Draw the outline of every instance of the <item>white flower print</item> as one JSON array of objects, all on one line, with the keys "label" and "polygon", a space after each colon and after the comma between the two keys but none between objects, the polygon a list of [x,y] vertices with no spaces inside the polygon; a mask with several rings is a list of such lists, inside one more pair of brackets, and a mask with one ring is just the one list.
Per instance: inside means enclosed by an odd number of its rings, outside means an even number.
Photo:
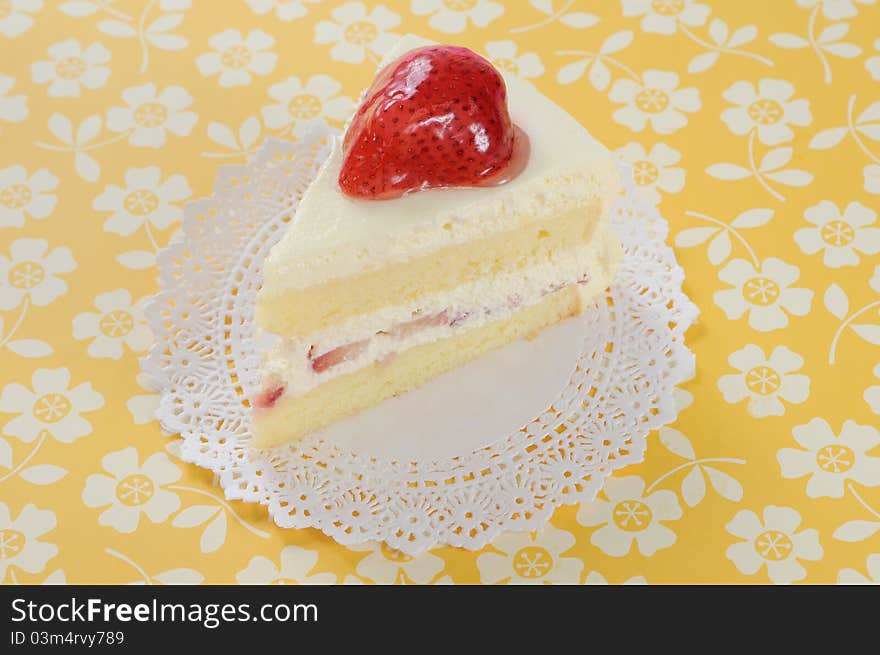
[{"label": "white flower print", "polygon": [[429,26],[433,29],[449,34],[457,34],[465,31],[469,20],[478,27],[483,28],[503,14],[505,10],[503,5],[489,0],[412,0],[411,8],[413,13],[420,16],[430,15]]},{"label": "white flower print", "polygon": [[675,33],[679,23],[692,27],[700,26],[705,23],[711,11],[708,6],[691,0],[622,0],[623,15],[627,17],[634,17],[643,16],[640,24],[642,31],[669,35]]},{"label": "white flower print", "polygon": [[[149,393],[133,396],[126,401],[126,406],[132,416],[132,419],[135,425],[141,425],[149,423],[155,420],[155,413],[159,406],[159,394],[155,393]],[[143,372],[139,372],[136,377],[137,384],[146,391],[155,391],[150,377]]]},{"label": "white flower print", "polygon": [[750,328],[765,332],[786,327],[789,321],[788,313],[798,316],[804,316],[809,313],[814,292],[808,289],[790,286],[799,278],[800,272],[798,268],[773,257],[763,260],[759,272],[750,261],[737,258],[730,261],[718,274],[722,281],[734,287],[716,292],[713,296],[714,301],[725,313],[729,319],[736,320],[748,312]]},{"label": "white flower print", "polygon": [[280,555],[280,564],[276,565],[273,561],[266,557],[256,556],[252,558],[246,568],[236,574],[236,579],[239,584],[246,585],[267,585],[271,584],[282,585],[327,585],[336,583],[337,576],[329,572],[311,574],[318,560],[318,553],[292,544],[283,548]]},{"label": "white flower print", "polygon": [[[873,56],[865,60],[865,66],[872,78],[876,80],[880,80],[880,56]],[[880,37],[874,41],[874,49],[880,51]]]},{"label": "white flower print", "polygon": [[660,490],[645,494],[645,481],[640,476],[610,477],[603,488],[603,493],[607,500],[599,498],[591,502],[581,504],[577,514],[577,521],[584,526],[601,526],[592,533],[590,541],[606,554],[615,557],[623,557],[629,553],[634,541],[642,555],[650,556],[662,549],[672,546],[676,540],[676,534],[662,522],[681,519],[682,511],[674,491]]},{"label": "white flower print", "polygon": [[0,119],[14,123],[22,122],[28,116],[27,100],[24,95],[7,95],[15,85],[16,80],[13,77],[0,74]]},{"label": "white flower print", "polygon": [[743,540],[728,547],[726,555],[744,575],[753,575],[766,565],[768,575],[773,584],[787,584],[803,580],[806,576],[806,571],[799,560],[818,561],[823,557],[823,550],[819,542],[817,529],[798,530],[802,520],[801,516],[795,509],[769,505],[763,511],[763,521],[752,511],[741,509],[727,525],[726,529],[729,533]]},{"label": "white flower print", "polygon": [[98,524],[111,527],[122,533],[132,533],[137,529],[142,512],[152,523],[162,523],[181,506],[178,495],[162,487],[178,480],[182,476],[179,468],[171,462],[164,452],[154,453],[140,465],[137,449],[132,447],[106,454],[102,459],[102,466],[109,475],[95,474],[88,476],[82,495],[83,504],[92,508],[107,508],[99,515]]},{"label": "white flower print", "polygon": [[50,192],[58,187],[58,179],[45,168],[39,169],[29,176],[27,170],[22,165],[15,165],[0,170],[0,227],[22,227],[28,217],[36,219],[46,218],[55,208],[58,198]]},{"label": "white flower print", "polygon": [[43,8],[43,0],[7,0],[4,2],[0,3],[0,35],[7,37],[15,37],[20,35],[27,31],[34,23],[34,19],[31,14],[38,12]]},{"label": "white flower print", "polygon": [[52,511],[40,509],[33,504],[26,504],[16,519],[12,520],[9,508],[4,502],[0,502],[0,583],[4,582],[9,567],[15,567],[31,574],[41,573],[49,560],[57,555],[59,551],[56,545],[41,541],[38,539],[56,527],[56,517]]},{"label": "white flower print", "polygon": [[186,178],[179,174],[170,176],[163,181],[160,169],[155,166],[144,168],[131,168],[126,171],[124,188],[114,185],[107,185],[104,190],[92,203],[95,210],[114,212],[102,225],[105,231],[125,236],[132,234],[147,222],[161,231],[182,220],[183,210],[179,203],[191,196],[192,192]]},{"label": "white flower print", "polygon": [[73,320],[73,335],[76,340],[93,339],[88,347],[88,355],[97,358],[120,359],[124,353],[123,344],[135,352],[145,351],[151,343],[151,334],[146,324],[143,311],[150,297],[141,298],[137,303],[132,303],[131,293],[125,289],[119,289],[114,291],[98,295],[94,302],[99,312],[86,312],[76,315]]},{"label": "white flower print", "polygon": [[673,390],[673,400],[677,414],[679,414],[692,405],[694,401],[693,393],[681,387],[693,381],[696,375],[696,367],[695,360],[691,359],[687,365],[685,370],[682,371],[682,377],[679,383],[680,386],[676,386]]},{"label": "white flower print", "polygon": [[855,17],[858,12],[856,4],[869,5],[874,5],[877,0],[797,0],[797,4],[802,7],[812,8],[820,4],[823,15],[830,20],[837,20]]},{"label": "white flower print", "polygon": [[542,531],[534,533],[519,532],[502,534],[492,541],[491,548],[497,552],[484,552],[477,557],[477,565],[480,575],[480,579],[483,584],[495,584],[499,583],[524,585],[563,584],[578,584],[584,563],[578,557],[563,557],[562,554],[573,548],[576,542],[575,538],[571,533],[548,524]]},{"label": "white flower print", "polygon": [[149,83],[141,86],[130,87],[123,91],[122,96],[128,107],[111,107],[107,112],[107,128],[114,132],[130,132],[129,143],[134,146],[158,148],[166,143],[166,130],[178,136],[188,136],[197,121],[197,115],[191,111],[184,111],[192,105],[193,99],[187,90],[179,86],[167,86],[159,92],[155,83]]},{"label": "white flower print", "polygon": [[400,551],[390,547],[386,543],[368,542],[369,543],[347,545],[350,550],[359,551],[369,551],[368,555],[359,562],[356,568],[357,574],[378,584],[404,584],[409,583],[426,584],[432,581],[445,567],[445,563],[443,559],[431,553],[424,553],[416,557],[409,556]]},{"label": "white flower print", "polygon": [[51,573],[47,576],[41,584],[44,585],[67,585],[68,583],[65,572],[61,569],[56,569]]},{"label": "white flower print", "polygon": [[[868,164],[863,170],[863,175],[864,179],[863,186],[865,191],[872,194],[880,194],[880,165],[876,164]],[[878,79],[880,79],[880,75],[878,75]]]},{"label": "white flower print", "polygon": [[847,568],[842,570],[838,573],[837,584],[842,585],[880,585],[880,554],[875,553],[868,556],[866,562],[868,577],[853,569]]},{"label": "white flower print", "polygon": [[375,62],[391,48],[399,37],[387,31],[398,26],[401,21],[400,16],[381,5],[376,6],[368,13],[365,3],[357,2],[349,2],[331,11],[334,21],[319,21],[315,28],[315,43],[325,45],[333,44],[331,51],[331,59],[351,63],[362,63],[369,57]]},{"label": "white flower print", "polygon": [[748,398],[748,411],[753,417],[782,416],[785,412],[784,402],[802,404],[809,396],[810,380],[807,375],[793,373],[802,368],[804,362],[802,357],[792,351],[785,346],[779,346],[775,348],[768,359],[758,345],[750,344],[731,354],[727,362],[740,373],[725,375],[718,379],[717,385],[727,403],[734,404]]},{"label": "white flower print", "polygon": [[274,10],[276,17],[281,20],[287,22],[295,20],[306,15],[308,10],[305,4],[315,4],[321,0],[245,0],[253,11],[259,15],[266,14]]},{"label": "white flower print", "polygon": [[192,0],[158,0],[159,8],[162,11],[168,12],[173,11],[184,11],[191,8]]},{"label": "white flower print", "polygon": [[79,414],[97,410],[104,406],[104,397],[93,388],[91,382],[83,382],[70,389],[70,371],[66,368],[52,369],[37,369],[31,377],[32,391],[21,384],[13,382],[5,386],[0,394],[0,412],[20,414],[5,424],[2,430],[3,434],[15,437],[26,443],[34,442],[44,431],[62,443],[70,443],[92,432],[92,424]]},{"label": "white flower print", "polygon": [[877,216],[875,211],[856,201],[850,202],[842,214],[835,203],[825,200],[807,209],[803,216],[816,227],[798,229],[793,238],[804,253],[813,254],[824,250],[823,260],[825,265],[831,268],[859,265],[860,258],[858,253],[874,255],[880,252],[880,227],[868,227],[875,223]]},{"label": "white flower print", "polygon": [[511,40],[493,41],[486,44],[485,49],[489,59],[497,69],[513,75],[526,79],[540,76],[546,71],[538,54],[529,52],[519,54],[517,44]]},{"label": "white flower print", "polygon": [[[863,396],[864,399],[875,414],[880,414],[880,385],[875,385],[865,389]],[[880,364],[877,364],[873,371],[874,376],[880,379]],[[878,280],[877,288],[880,290],[880,266],[878,266],[875,276]]]},{"label": "white flower print", "polygon": [[828,422],[820,418],[814,418],[807,424],[794,427],[792,431],[794,438],[803,449],[785,448],[778,450],[777,456],[783,478],[797,478],[810,475],[806,488],[807,496],[811,498],[827,497],[842,498],[844,494],[844,483],[850,479],[862,485],[872,487],[880,485],[880,458],[865,454],[880,444],[880,434],[874,427],[858,425],[852,420],[845,421],[839,436],[835,435]]},{"label": "white flower print", "polygon": [[[610,585],[606,579],[600,572],[592,571],[587,576],[584,583],[586,585]],[[646,585],[648,584],[644,576],[634,576],[620,583],[624,586],[641,585]]]},{"label": "white flower print", "polygon": [[628,127],[635,132],[642,132],[648,123],[655,132],[662,134],[669,134],[683,128],[687,123],[687,119],[683,112],[691,113],[700,109],[701,103],[698,90],[693,87],[678,89],[679,79],[677,73],[655,70],[648,70],[643,73],[641,81],[624,78],[617,79],[611,88],[609,98],[614,102],[626,105],[614,111],[613,120]]},{"label": "white flower print", "polygon": [[277,55],[269,50],[275,43],[275,38],[260,30],[253,30],[244,37],[238,29],[228,29],[211,37],[208,44],[215,50],[196,57],[197,68],[203,76],[210,77],[219,74],[218,84],[223,87],[250,85],[252,79],[252,73],[258,75],[267,75],[274,70],[277,60]]},{"label": "white flower print", "polygon": [[81,88],[94,89],[104,86],[110,74],[110,69],[106,64],[110,61],[111,55],[110,51],[97,41],[84,49],[77,40],[72,38],[49,46],[48,51],[51,60],[34,62],[31,67],[32,80],[39,85],[49,83],[48,92],[49,97],[77,97],[81,95]]},{"label": "white flower print", "polygon": [[794,136],[791,126],[803,127],[813,122],[808,99],[791,99],[795,91],[794,87],[789,81],[765,78],[759,81],[757,89],[750,81],[737,81],[722,94],[723,98],[736,106],[723,110],[721,118],[735,135],[745,135],[756,129],[758,139],[765,145],[775,145],[792,140]]},{"label": "white flower print", "polygon": [[616,151],[617,156],[632,167],[634,180],[641,196],[648,202],[654,205],[658,205],[662,197],[660,192],[669,193],[677,193],[683,188],[685,181],[685,169],[673,166],[681,161],[681,156],[678,151],[662,143],[655,144],[648,153],[642,144],[631,142]]},{"label": "white flower print", "polygon": [[72,271],[77,267],[69,247],[58,247],[49,251],[48,241],[42,239],[21,238],[13,242],[10,247],[11,259],[0,254],[0,310],[12,310],[27,299],[36,306],[45,306],[68,291],[67,282],[57,276]]},{"label": "white flower print", "polygon": [[349,97],[339,95],[342,88],[341,83],[326,75],[320,74],[309,77],[304,86],[298,77],[291,77],[270,87],[268,93],[275,103],[263,107],[261,112],[266,125],[273,129],[288,130],[298,137],[302,137],[314,122],[324,119],[342,123],[350,117],[354,109],[354,103]]}]

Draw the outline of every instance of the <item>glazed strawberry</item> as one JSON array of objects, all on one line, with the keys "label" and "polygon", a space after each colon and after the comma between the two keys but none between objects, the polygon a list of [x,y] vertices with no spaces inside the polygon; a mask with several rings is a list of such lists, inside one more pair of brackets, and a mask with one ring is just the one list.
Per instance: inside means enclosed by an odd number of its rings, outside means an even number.
[{"label": "glazed strawberry", "polygon": [[364,199],[391,199],[412,192],[436,187],[493,185],[509,179],[521,146],[527,144],[527,139],[512,123],[508,112],[506,88],[503,78],[486,59],[463,47],[433,46],[411,51],[383,69],[367,92],[344,137],[342,166],[339,176],[340,187],[348,196]]}]

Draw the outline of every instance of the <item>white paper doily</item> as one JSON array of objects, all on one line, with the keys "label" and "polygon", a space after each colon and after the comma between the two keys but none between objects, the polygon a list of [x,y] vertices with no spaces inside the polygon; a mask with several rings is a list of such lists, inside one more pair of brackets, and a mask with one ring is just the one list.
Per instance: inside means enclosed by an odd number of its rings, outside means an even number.
[{"label": "white paper doily", "polygon": [[682,291],[683,272],[665,241],[669,227],[655,209],[639,201],[630,181],[615,206],[612,220],[626,252],[609,294],[584,314],[584,346],[571,379],[549,408],[519,430],[476,451],[430,461],[397,461],[365,454],[313,436],[294,444],[264,451],[249,448],[249,410],[244,401],[259,383],[259,354],[255,348],[253,310],[264,258],[278,238],[327,152],[329,130],[319,129],[294,144],[270,139],[247,165],[221,167],[212,196],[186,205],[182,239],[159,254],[160,291],[146,311],[156,342],[141,364],[162,395],[157,416],[165,430],[182,435],[181,457],[216,473],[227,497],[266,504],[274,521],[283,528],[316,527],[345,545],[377,539],[412,556],[442,543],[477,550],[502,531],[539,530],[556,506],[592,500],[612,470],[643,460],[648,432],[676,418],[671,392],[694,363],[682,336],[698,312]]}]

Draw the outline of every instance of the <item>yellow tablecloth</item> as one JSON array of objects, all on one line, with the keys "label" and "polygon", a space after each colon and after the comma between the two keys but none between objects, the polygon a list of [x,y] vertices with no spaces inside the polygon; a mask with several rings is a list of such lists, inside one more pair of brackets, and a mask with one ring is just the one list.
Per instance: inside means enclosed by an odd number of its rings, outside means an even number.
[{"label": "yellow tablecloth", "polygon": [[[0,6],[0,578],[3,583],[331,582],[784,583],[880,582],[880,258],[880,142],[880,6],[873,0],[692,1],[688,0],[539,0],[498,3],[491,0],[386,0],[382,3],[302,0],[2,0]],[[618,472],[596,504],[558,509],[545,532],[503,536],[479,554],[445,547],[413,560],[377,546],[344,549],[315,530],[278,530],[260,506],[226,502],[209,474],[179,460],[150,414],[157,397],[139,385],[138,360],[150,341],[141,315],[145,299],[158,288],[154,253],[176,233],[185,201],[210,194],[218,165],[242,161],[269,135],[295,139],[311,118],[339,124],[370,79],[381,53],[404,31],[470,46],[531,80],[633,166],[646,198],[660,204],[687,276],[686,289],[702,312],[688,336],[698,367],[677,397],[682,413],[675,424],[651,436],[646,463]]]}]

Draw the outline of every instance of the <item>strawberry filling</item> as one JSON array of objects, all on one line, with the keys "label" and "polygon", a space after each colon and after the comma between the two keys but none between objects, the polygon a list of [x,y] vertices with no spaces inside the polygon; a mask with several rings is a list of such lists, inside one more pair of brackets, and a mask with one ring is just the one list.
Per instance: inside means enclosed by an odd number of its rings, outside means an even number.
[{"label": "strawberry filling", "polygon": [[[321,353],[316,353],[316,346],[312,345],[307,355],[312,372],[321,374],[344,363],[355,360],[364,354],[373,340],[378,337],[389,337],[395,340],[406,340],[421,331],[438,327],[449,327],[454,328],[472,316],[472,312],[454,312],[450,308],[440,312],[399,323],[386,330],[379,331],[371,337],[346,344]],[[286,390],[285,386],[276,379],[264,383],[264,389],[255,395],[252,402],[254,407],[265,409],[273,407]],[[506,305],[508,310],[514,310],[522,304],[522,298],[518,294],[508,297]],[[392,351],[378,356],[375,361],[381,365],[392,361],[397,352]],[[562,283],[556,283],[549,286],[541,295],[543,296],[557,291],[570,285]],[[589,282],[589,277],[585,275],[575,280],[574,284],[585,284]],[[499,309],[488,307],[483,311],[487,316],[496,313]]]},{"label": "strawberry filling", "polygon": [[[371,339],[365,339],[360,341],[341,346],[326,352],[318,356],[313,356],[314,346],[310,349],[309,356],[313,372],[320,373],[347,361],[354,359],[363,353],[369,344]],[[416,319],[398,324],[387,331],[382,331],[376,334],[390,336],[397,339],[405,338],[418,331],[432,327],[440,327],[454,324],[454,318],[450,317],[448,311],[444,311],[437,314]]]},{"label": "strawberry filling", "polygon": [[310,357],[312,370],[318,373],[325,371],[344,362],[354,359],[358,356],[365,350],[369,343],[369,339],[359,341],[336,348],[314,358]]},{"label": "strawberry filling", "polygon": [[[397,324],[388,330],[379,331],[376,335],[389,336],[398,340],[405,339],[422,330],[434,327],[454,327],[469,316],[469,313],[459,314],[454,314],[448,309],[438,313]],[[308,355],[312,370],[316,373],[321,373],[341,364],[355,359],[361,355],[367,350],[372,338],[368,338],[358,341],[343,345],[316,356],[314,352],[316,346],[311,347]],[[521,304],[520,296],[512,296],[508,303],[509,309],[514,309]],[[557,291],[569,285],[563,284],[554,284],[549,287],[544,295]],[[583,276],[577,280],[575,284],[586,284],[589,280],[588,276]]]},{"label": "strawberry filling", "polygon": [[256,408],[267,409],[272,407],[276,404],[278,400],[283,394],[285,390],[285,386],[275,384],[264,389],[255,395],[253,399],[253,406]]}]

